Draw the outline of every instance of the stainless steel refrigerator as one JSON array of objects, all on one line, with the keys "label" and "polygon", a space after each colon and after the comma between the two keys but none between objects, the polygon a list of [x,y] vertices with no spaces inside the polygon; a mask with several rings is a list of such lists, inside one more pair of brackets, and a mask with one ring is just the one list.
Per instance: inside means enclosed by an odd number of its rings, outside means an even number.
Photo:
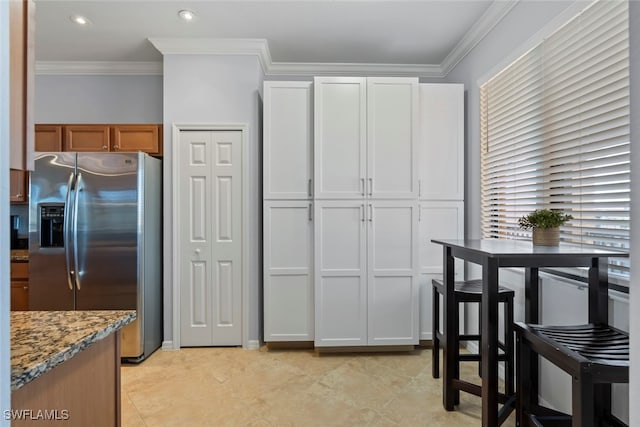
[{"label": "stainless steel refrigerator", "polygon": [[35,168],[31,175],[29,229],[29,306],[31,310],[137,310],[137,320],[121,330],[121,356],[128,361],[141,361],[160,346],[162,329],[161,227],[161,161],[142,153],[87,153],[60,152],[37,154]]}]

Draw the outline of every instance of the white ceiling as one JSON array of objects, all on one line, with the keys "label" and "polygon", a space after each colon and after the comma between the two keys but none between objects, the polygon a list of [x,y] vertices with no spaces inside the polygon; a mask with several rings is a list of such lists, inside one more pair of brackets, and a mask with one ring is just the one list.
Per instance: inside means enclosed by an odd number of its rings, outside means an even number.
[{"label": "white ceiling", "polygon": [[[322,63],[440,65],[463,45],[469,50],[504,14],[505,1],[480,0],[412,0],[342,1],[338,0],[184,1],[167,0],[143,1],[90,0],[80,1],[36,0],[36,20],[35,53],[37,62],[60,61],[161,61],[162,56],[147,39],[152,38],[211,38],[266,39],[273,63]],[[191,9],[198,17],[192,22],[181,21],[176,14],[180,9]],[[68,17],[75,14],[85,15],[91,23],[84,27],[72,23]]]}]

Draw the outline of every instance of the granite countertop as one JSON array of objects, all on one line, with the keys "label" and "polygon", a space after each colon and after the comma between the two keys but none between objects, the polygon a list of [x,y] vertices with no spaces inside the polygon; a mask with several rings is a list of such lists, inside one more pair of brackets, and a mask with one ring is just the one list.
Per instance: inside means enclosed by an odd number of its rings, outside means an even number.
[{"label": "granite countertop", "polygon": [[11,311],[11,389],[16,390],[67,360],[86,348],[91,344],[102,339],[135,320],[136,316],[135,310],[124,310],[120,311]]},{"label": "granite countertop", "polygon": [[25,262],[29,260],[29,251],[25,249],[16,249],[10,251],[10,258],[11,262]]}]

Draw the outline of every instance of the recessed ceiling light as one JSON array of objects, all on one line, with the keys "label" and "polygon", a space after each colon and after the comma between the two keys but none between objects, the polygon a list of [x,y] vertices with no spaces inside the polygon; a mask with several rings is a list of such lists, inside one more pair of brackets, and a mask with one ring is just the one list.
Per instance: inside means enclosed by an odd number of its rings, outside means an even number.
[{"label": "recessed ceiling light", "polygon": [[186,10],[181,10],[178,12],[178,16],[183,20],[186,21],[190,21],[194,20],[195,16],[194,12],[184,9]]},{"label": "recessed ceiling light", "polygon": [[71,20],[71,21],[79,25],[85,25],[89,24],[90,21],[85,17],[81,15],[73,15],[68,18]]}]

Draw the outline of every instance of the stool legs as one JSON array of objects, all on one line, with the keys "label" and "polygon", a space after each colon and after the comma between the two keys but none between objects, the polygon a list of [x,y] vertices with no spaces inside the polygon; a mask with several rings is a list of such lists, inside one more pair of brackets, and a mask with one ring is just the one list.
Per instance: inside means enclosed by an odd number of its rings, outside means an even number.
[{"label": "stool legs", "polygon": [[440,378],[439,356],[440,342],[438,337],[439,335],[439,328],[440,308],[439,293],[436,287],[432,287],[432,357],[432,378]]},{"label": "stool legs", "polygon": [[590,373],[582,371],[579,377],[572,377],[572,427],[595,427],[594,416],[594,409],[593,404],[595,395],[594,392],[594,385],[591,374]]},{"label": "stool legs", "polygon": [[505,364],[505,394],[509,396],[513,395],[514,389],[514,345],[514,320],[513,297],[503,304],[505,304],[505,353],[508,355]]}]

